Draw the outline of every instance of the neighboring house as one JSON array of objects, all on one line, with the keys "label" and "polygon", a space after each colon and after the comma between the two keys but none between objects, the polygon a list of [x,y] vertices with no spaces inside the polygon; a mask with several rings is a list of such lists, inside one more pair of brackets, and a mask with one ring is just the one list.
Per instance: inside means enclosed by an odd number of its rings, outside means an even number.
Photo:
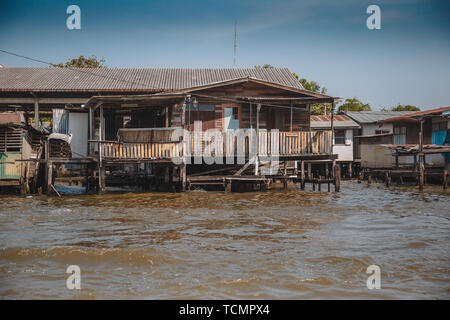
[{"label": "neighboring house", "polygon": [[38,166],[37,162],[31,161],[29,162],[21,160],[38,159],[42,151],[41,144],[42,133],[30,127],[25,125],[25,118],[21,112],[5,112],[0,114],[0,186],[24,186],[24,191],[36,184]]},{"label": "neighboring house", "polygon": [[[345,114],[340,115],[335,115],[333,123],[334,132],[333,149],[333,153],[338,155],[337,161],[344,165],[344,170],[346,169],[347,173],[351,176],[354,171],[354,135],[358,134],[359,125]],[[331,130],[331,116],[328,115],[324,116],[315,116],[311,115],[311,130],[315,131],[324,130]]]},{"label": "neighboring house", "polygon": [[415,159],[418,153],[420,153],[419,147],[420,139],[420,129],[422,124],[423,132],[423,150],[425,157],[425,164],[430,167],[444,167],[445,163],[445,157],[449,155],[440,151],[444,145],[448,145],[449,138],[450,118],[450,106],[434,109],[411,113],[401,116],[393,117],[383,120],[383,124],[391,124],[394,131],[390,148],[400,154],[404,154],[398,162],[401,165],[414,165]]},{"label": "neighboring house", "polygon": [[[360,128],[354,138],[354,157],[355,161],[361,161],[362,168],[368,164],[362,162],[362,149],[365,149],[366,156],[379,156],[374,154],[369,154],[373,152],[372,147],[367,147],[367,145],[372,145],[377,144],[376,135],[386,135],[393,133],[393,125],[390,123],[383,123],[380,121],[393,117],[406,115],[413,112],[407,111],[363,111],[359,112],[351,111],[347,111],[340,113],[346,115],[360,125]],[[365,143],[366,147],[361,146]],[[380,139],[386,139],[381,136]]]},{"label": "neighboring house", "polygon": [[[263,107],[260,114],[259,123],[260,128],[271,129],[276,128],[282,131],[309,130],[309,111],[305,109],[309,99],[328,99],[329,97],[304,90],[299,82],[287,68],[260,69],[254,68],[223,68],[219,69],[205,68],[192,69],[170,68],[110,68],[90,69],[46,68],[0,68],[0,109],[13,111],[18,109],[30,116],[34,116],[34,123],[40,124],[39,114],[43,111],[53,111],[53,115],[60,115],[61,126],[58,121],[53,124],[57,126],[56,132],[72,134],[71,147],[74,152],[72,156],[87,156],[88,124],[87,108],[81,109],[93,96],[120,95],[132,96],[158,94],[196,88],[202,88],[215,95],[221,95],[226,91],[220,87],[239,89],[247,85],[254,88],[250,95],[255,97],[252,109],[248,107],[248,100],[245,104],[235,103],[204,103],[197,108],[192,107],[188,109],[189,116],[187,125],[191,126],[195,120],[202,120],[204,129],[219,127],[226,130],[231,129],[250,127],[256,128],[256,107],[258,95],[269,96],[284,91],[285,95],[292,93],[293,100],[280,103],[288,106],[293,105],[292,119],[290,108]],[[125,122],[129,120],[129,126],[151,128],[181,126],[181,104],[177,104],[176,108],[168,107],[166,101],[157,106],[143,109],[141,105],[125,103],[119,106],[123,111],[112,113],[105,112],[104,138],[115,139],[117,135],[117,129],[124,126]],[[100,120],[97,116],[93,127],[98,129]],[[272,98],[268,97],[266,101],[258,101],[264,104],[270,104]],[[91,137],[99,137],[98,131]],[[218,88],[224,92],[213,91]],[[235,96],[240,96],[236,91]]]}]

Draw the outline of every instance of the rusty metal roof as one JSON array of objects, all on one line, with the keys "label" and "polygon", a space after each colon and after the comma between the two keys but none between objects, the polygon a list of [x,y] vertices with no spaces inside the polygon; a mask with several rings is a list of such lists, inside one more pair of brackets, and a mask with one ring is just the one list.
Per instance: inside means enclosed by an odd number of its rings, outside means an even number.
[{"label": "rusty metal roof", "polygon": [[24,122],[23,115],[20,113],[4,112],[6,113],[0,113],[0,125],[4,126],[7,125],[20,125]]},{"label": "rusty metal roof", "polygon": [[218,69],[208,68],[189,69],[175,68],[101,68],[97,69],[83,68],[52,68],[0,68],[0,91],[96,91],[161,92],[159,91],[182,89],[200,86],[217,82],[236,79],[245,77],[249,77],[299,89],[303,89],[300,83],[287,68],[275,68],[271,69],[259,68],[222,68]]},{"label": "rusty metal roof", "polygon": [[[331,128],[331,116],[329,115],[323,115],[319,116],[315,115],[311,115],[311,119],[310,117],[311,123],[311,128],[316,129],[322,129]],[[334,115],[333,126],[336,128],[360,128],[360,126],[354,121],[347,116],[342,114],[338,115]]]}]

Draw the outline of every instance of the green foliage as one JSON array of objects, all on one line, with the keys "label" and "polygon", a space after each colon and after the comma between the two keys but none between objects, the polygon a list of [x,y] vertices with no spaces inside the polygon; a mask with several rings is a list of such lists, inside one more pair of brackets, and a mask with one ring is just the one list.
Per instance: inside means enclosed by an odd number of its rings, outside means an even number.
[{"label": "green foliage", "polygon": [[62,67],[83,68],[101,68],[105,67],[104,63],[106,59],[103,58],[99,60],[94,56],[87,58],[83,56],[79,56],[81,57],[69,59],[67,62],[63,63],[56,64],[53,66],[64,68]]},{"label": "green foliage", "polygon": [[417,106],[408,105],[404,105],[398,104],[397,106],[391,109],[391,111],[420,111],[420,108],[416,107]]},{"label": "green foliage", "polygon": [[356,98],[352,98],[350,99],[346,99],[343,104],[339,106],[338,111],[338,112],[347,111],[371,111],[371,108],[369,104],[365,104]]},{"label": "green foliage", "polygon": [[275,67],[269,64],[265,64],[261,66],[260,65],[256,65],[253,67],[258,69],[260,68],[267,69],[271,69]]}]

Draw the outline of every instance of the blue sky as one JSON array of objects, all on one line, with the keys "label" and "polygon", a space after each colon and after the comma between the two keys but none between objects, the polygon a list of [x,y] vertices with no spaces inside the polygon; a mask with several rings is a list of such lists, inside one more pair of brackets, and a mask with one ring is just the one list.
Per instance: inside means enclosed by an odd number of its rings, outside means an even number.
[{"label": "blue sky", "polygon": [[[367,1],[361,0],[326,1],[322,0],[271,0],[239,0],[203,1],[199,0],[109,1],[62,0],[54,1],[14,1],[0,0],[0,49],[11,51],[50,62],[60,62],[81,55],[105,58],[108,67],[233,67],[233,54],[234,20],[238,22],[237,67],[247,67],[267,63],[280,67],[287,67],[301,76],[316,81],[328,89],[328,94],[345,98],[356,97],[371,105],[374,110],[384,107],[392,107],[399,103],[416,105],[424,109],[450,105],[450,1],[426,0]],[[66,26],[66,7],[76,3],[81,9],[81,30],[68,30]],[[369,30],[366,26],[366,9],[372,3],[381,7],[381,30]],[[38,63],[0,53],[0,64],[7,66],[44,66]]]}]

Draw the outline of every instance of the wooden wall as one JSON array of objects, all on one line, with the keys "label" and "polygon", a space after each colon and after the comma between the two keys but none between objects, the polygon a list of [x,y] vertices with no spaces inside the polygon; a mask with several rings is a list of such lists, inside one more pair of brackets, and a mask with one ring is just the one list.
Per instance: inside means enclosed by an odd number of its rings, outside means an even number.
[{"label": "wooden wall", "polygon": [[[278,110],[281,110],[283,115],[283,127],[281,131],[290,131],[290,108],[281,108],[262,106],[259,117],[259,128],[270,130],[276,128],[276,122],[275,118]],[[240,107],[240,128],[250,128],[250,104],[227,104],[215,104],[214,107],[214,120],[214,126],[222,131],[223,131],[223,108],[228,107]],[[309,111],[295,110],[293,112],[292,131],[310,131],[310,115]],[[181,127],[182,111],[181,103],[173,106],[172,111],[170,124],[169,125],[173,127]],[[257,108],[256,104],[252,104],[252,125],[256,130],[256,118]],[[191,122],[196,118],[195,111],[191,113]],[[210,117],[206,113],[203,117],[205,121],[209,121]],[[204,129],[210,128],[211,125],[204,126]],[[186,121],[188,121],[187,116],[187,110],[186,113]]]}]

